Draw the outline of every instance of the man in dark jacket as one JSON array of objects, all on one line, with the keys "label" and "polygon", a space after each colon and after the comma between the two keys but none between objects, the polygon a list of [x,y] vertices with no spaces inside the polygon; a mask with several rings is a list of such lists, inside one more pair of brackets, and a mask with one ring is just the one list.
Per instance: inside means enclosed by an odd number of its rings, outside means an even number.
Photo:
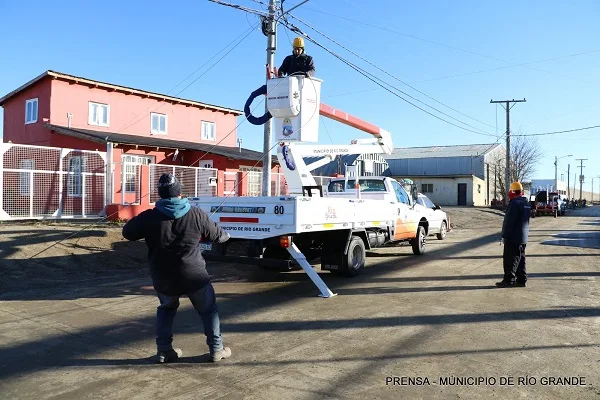
[{"label": "man in dark jacket", "polygon": [[183,352],[172,347],[173,334],[172,327],[181,296],[186,295],[202,318],[206,339],[212,361],[218,361],[231,355],[231,350],[223,345],[214,289],[209,278],[199,244],[201,240],[221,243],[229,239],[229,234],[209,219],[208,215],[201,210],[191,206],[188,200],[181,198],[181,185],[173,174],[163,174],[158,181],[158,192],[161,198],[157,201],[154,209],[144,211],[126,223],[123,229],[123,236],[129,240],[145,239],[148,249],[148,256],[153,284],[160,302],[157,312],[157,359],[159,363],[176,362]]},{"label": "man in dark jacket", "polygon": [[293,46],[293,54],[286,56],[278,71],[279,78],[285,75],[305,75],[311,77],[315,75],[315,68],[313,58],[305,53],[304,46],[304,41],[302,37],[298,37],[294,39]]},{"label": "man in dark jacket", "polygon": [[527,276],[526,269],[525,250],[528,238],[530,214],[531,214],[531,207],[526,198],[522,196],[523,188],[520,182],[515,182],[511,184],[509,194],[510,201],[504,217],[502,232],[502,241],[504,245],[503,257],[504,277],[502,281],[495,283],[499,287],[526,287]]}]

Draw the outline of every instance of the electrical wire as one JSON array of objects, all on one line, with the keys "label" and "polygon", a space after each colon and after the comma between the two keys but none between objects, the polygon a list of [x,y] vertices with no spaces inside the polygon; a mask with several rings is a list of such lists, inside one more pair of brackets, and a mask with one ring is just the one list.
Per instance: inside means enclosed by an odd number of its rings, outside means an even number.
[{"label": "electrical wire", "polygon": [[[320,43],[305,33],[293,24],[289,24],[290,30],[304,37],[312,43],[326,51],[365,77],[378,85],[395,96],[401,99],[416,108],[448,124],[469,132],[481,135],[496,137],[495,135],[469,129],[453,123],[432,113],[413,103],[387,87],[388,85],[395,90],[403,93],[402,91],[358,66],[349,61]],[[380,80],[383,84],[379,82]],[[464,123],[462,124],[469,125]]]},{"label": "electrical wire", "polygon": [[[593,82],[583,81],[581,79],[569,76],[534,68],[527,65],[538,63],[564,58],[600,52],[600,49],[587,52],[574,54],[545,60],[537,61],[529,63],[517,64],[502,59],[453,46],[405,33],[388,28],[371,24],[366,22],[345,17],[329,12],[321,7],[315,6],[321,9],[316,9],[309,7],[305,7],[304,9],[327,15],[350,22],[393,33],[402,36],[425,42],[469,54],[509,64],[513,64],[503,67],[489,70],[477,71],[460,75],[442,77],[431,79],[434,80],[446,79],[458,76],[463,76],[485,72],[490,72],[499,69],[515,67],[522,67],[547,74],[559,76],[573,80],[578,80],[587,83]],[[428,82],[428,80],[423,81],[411,82],[411,84]],[[354,3],[355,8],[360,9]]]},{"label": "electrical wire", "polygon": [[221,5],[227,6],[233,8],[250,13],[259,15],[263,16],[267,16],[268,14],[267,13],[263,11],[257,10],[242,6],[230,3],[225,2],[220,0],[209,0],[207,1],[212,2]]},{"label": "electrical wire", "polygon": [[[400,82],[424,96],[449,109],[470,119],[492,128],[495,127],[468,115],[430,96],[406,82],[381,68],[367,59],[358,54],[322,32],[312,25],[295,16],[291,15],[291,18],[295,19],[331,41],[378,70]],[[472,128],[477,129],[478,128],[463,122],[445,113],[406,93],[401,91],[405,95],[431,108],[444,115]]]},{"label": "electrical wire", "polygon": [[[233,44],[235,45],[230,49],[205,71],[186,86],[175,94],[174,96],[178,96],[194,84],[211,70],[221,61],[243,42],[258,26],[257,24],[242,33],[226,46],[214,55],[201,66],[177,85],[175,87],[179,86],[200,70],[223,51]],[[121,132],[121,133],[126,129],[137,123],[147,116],[147,111],[150,110],[153,112],[160,110],[165,104],[164,102],[160,102],[157,107],[153,106],[149,106],[135,117],[132,122],[127,124],[123,128],[118,129],[116,133]]]},{"label": "electrical wire", "polygon": [[549,132],[540,133],[528,134],[511,134],[511,138],[513,136],[520,136],[524,137],[533,136],[543,136],[559,134],[564,133],[568,133],[573,132],[600,128],[600,125],[593,125],[595,126],[591,126],[578,128],[568,130]]}]

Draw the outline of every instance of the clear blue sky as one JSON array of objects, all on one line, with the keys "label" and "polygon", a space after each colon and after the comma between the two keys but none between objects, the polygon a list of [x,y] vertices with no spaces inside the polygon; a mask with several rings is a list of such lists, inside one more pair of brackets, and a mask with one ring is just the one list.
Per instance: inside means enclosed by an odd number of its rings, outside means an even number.
[{"label": "clear blue sky", "polygon": [[[413,96],[463,121],[493,134],[505,131],[505,111],[488,101],[526,98],[528,102],[515,105],[511,113],[512,132],[534,133],[563,130],[600,124],[600,24],[600,2],[595,0],[571,2],[553,1],[440,1],[422,2],[387,0],[312,0],[292,13],[429,96],[490,126],[483,125],[443,106],[370,67],[296,21],[290,20],[320,42]],[[170,2],[105,0],[100,4],[70,0],[60,2],[0,0],[0,25],[5,33],[1,36],[0,91],[2,95],[48,69],[163,93],[176,93],[205,71],[212,62],[179,87],[179,83],[258,20],[241,11],[200,0],[181,0]],[[408,104],[377,86],[313,44],[307,43],[307,52],[315,58],[318,77],[324,80],[322,91],[323,101],[392,131],[396,147],[484,143],[494,143],[495,138],[465,131],[440,121]],[[178,96],[241,109],[249,93],[263,83],[266,39],[256,28],[237,48]],[[574,155],[559,161],[559,178],[570,162],[573,176],[575,158],[586,158],[584,173],[587,177],[600,175],[600,129],[538,137],[545,156],[533,177],[554,178],[554,156]],[[321,122],[321,143],[343,143],[365,135],[332,121]],[[243,122],[237,131],[245,147],[262,150],[262,129]],[[285,29],[279,29],[277,64],[291,51]],[[261,5],[251,0],[235,0],[238,4],[261,9]],[[288,8],[300,0],[287,0]],[[589,177],[584,187],[590,190]]]}]

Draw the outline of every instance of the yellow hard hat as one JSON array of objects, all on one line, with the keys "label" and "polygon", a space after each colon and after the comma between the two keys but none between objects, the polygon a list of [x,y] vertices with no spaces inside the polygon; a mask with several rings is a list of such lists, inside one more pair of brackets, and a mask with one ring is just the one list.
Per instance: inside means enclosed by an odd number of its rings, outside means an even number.
[{"label": "yellow hard hat", "polygon": [[523,191],[523,187],[521,183],[517,181],[518,182],[515,182],[511,183],[510,188],[511,191]]},{"label": "yellow hard hat", "polygon": [[301,37],[296,37],[293,42],[293,47],[296,48],[304,48],[304,39]]}]

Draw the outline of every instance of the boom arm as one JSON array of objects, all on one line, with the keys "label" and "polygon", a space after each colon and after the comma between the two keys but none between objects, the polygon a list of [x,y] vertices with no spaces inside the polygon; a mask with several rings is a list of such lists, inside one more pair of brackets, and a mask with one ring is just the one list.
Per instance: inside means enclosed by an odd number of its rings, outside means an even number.
[{"label": "boom arm", "polygon": [[[279,162],[287,181],[291,194],[301,195],[303,186],[317,186],[311,171],[332,161],[336,155],[365,154],[390,154],[393,150],[393,144],[390,132],[370,123],[327,105],[320,103],[320,80],[314,78],[292,77],[272,79],[267,82],[268,92],[267,105],[275,120],[275,132],[280,143],[277,152]],[[373,137],[366,139],[353,139],[349,145],[328,145],[306,144],[301,142],[318,142],[318,118],[314,118],[317,112],[321,115],[368,133]],[[309,157],[322,156],[323,158],[307,166],[302,157]]]}]

